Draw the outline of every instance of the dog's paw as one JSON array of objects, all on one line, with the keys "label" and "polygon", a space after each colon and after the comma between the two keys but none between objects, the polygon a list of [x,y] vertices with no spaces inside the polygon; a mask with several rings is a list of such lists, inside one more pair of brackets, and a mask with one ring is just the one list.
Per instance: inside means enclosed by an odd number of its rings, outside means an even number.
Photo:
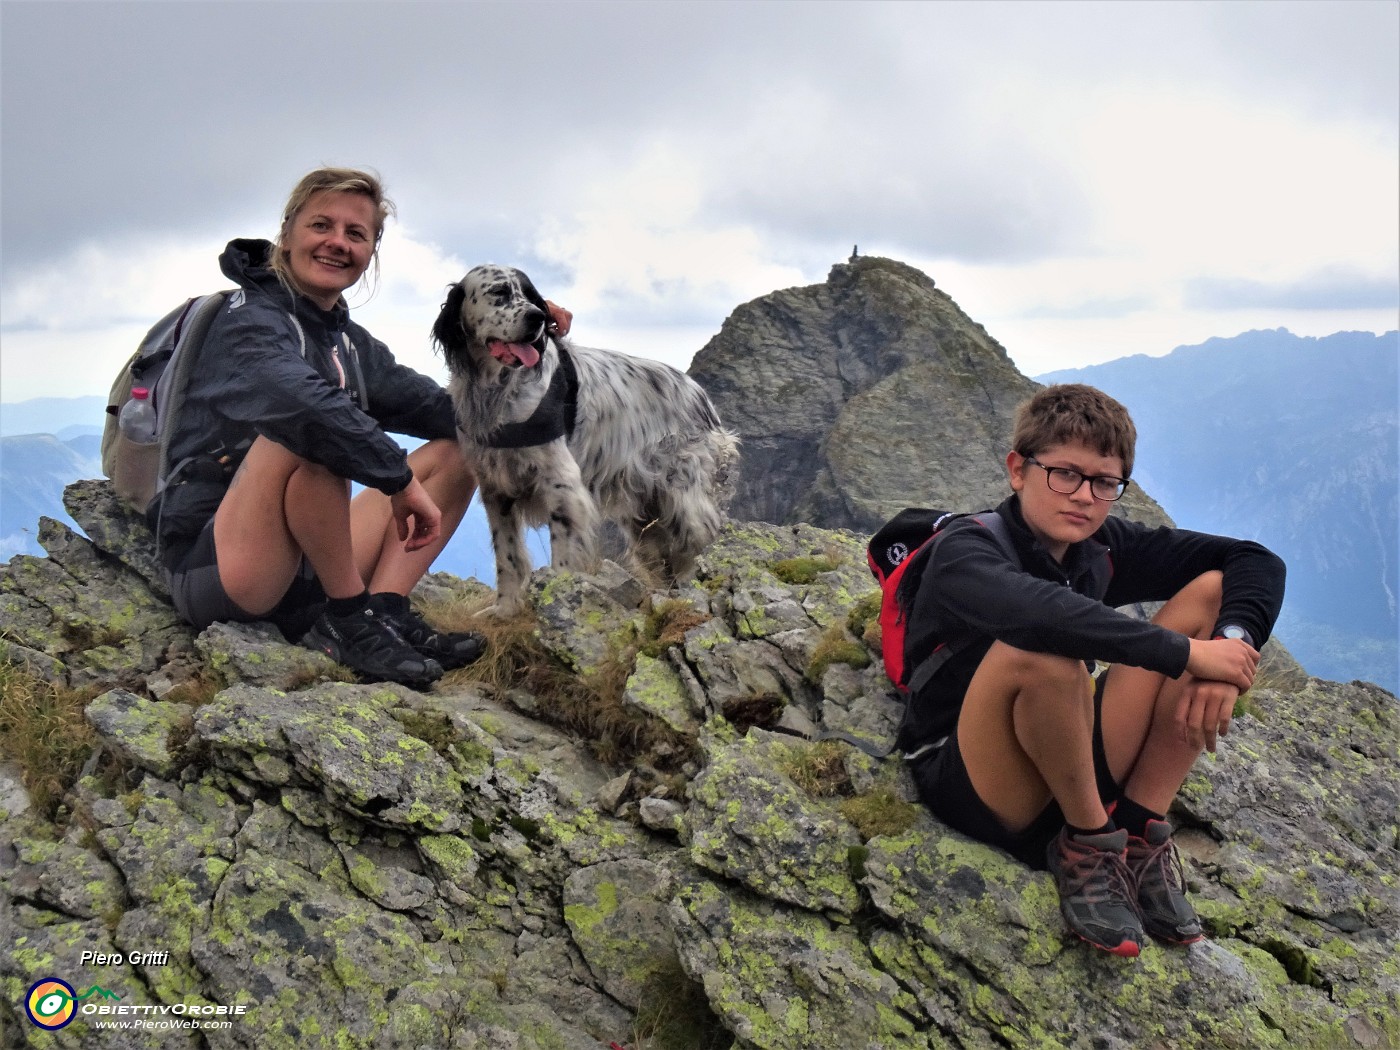
[{"label": "dog's paw", "polygon": [[510,619],[522,613],[526,608],[526,603],[519,601],[507,601],[500,600],[482,609],[477,615],[499,620]]}]

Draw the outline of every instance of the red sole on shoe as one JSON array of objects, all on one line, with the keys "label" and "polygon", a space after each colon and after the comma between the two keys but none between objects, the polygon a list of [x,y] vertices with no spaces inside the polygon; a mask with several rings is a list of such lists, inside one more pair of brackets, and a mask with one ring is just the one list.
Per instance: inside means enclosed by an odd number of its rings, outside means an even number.
[{"label": "red sole on shoe", "polygon": [[1137,958],[1140,953],[1140,946],[1131,940],[1125,940],[1115,947],[1110,948],[1087,939],[1074,932],[1070,931],[1083,942],[1098,950],[1124,958]]}]

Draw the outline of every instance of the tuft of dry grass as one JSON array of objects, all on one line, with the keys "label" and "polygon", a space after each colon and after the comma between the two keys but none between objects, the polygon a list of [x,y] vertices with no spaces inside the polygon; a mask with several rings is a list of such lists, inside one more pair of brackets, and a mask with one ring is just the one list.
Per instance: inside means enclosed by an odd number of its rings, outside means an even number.
[{"label": "tuft of dry grass", "polygon": [[654,971],[646,981],[641,996],[642,1004],[634,1021],[632,1047],[636,1050],[725,1050],[733,1044],[733,1037],[712,1010],[702,985],[689,977],[676,961]]},{"label": "tuft of dry grass", "polygon": [[[537,638],[537,620],[530,610],[505,620],[478,615],[491,602],[491,594],[424,607],[423,616],[440,630],[480,632],[487,639],[487,650],[480,659],[447,675],[442,680],[448,684],[478,683],[500,691],[521,689],[537,697],[541,714],[554,724],[589,741],[601,762],[619,764],[644,754],[668,754],[681,761],[694,745],[666,725],[626,706],[622,700],[640,643],[624,647],[591,674],[581,675],[554,657]],[[684,614],[673,609],[659,621],[672,626],[684,621]]]},{"label": "tuft of dry grass", "polygon": [[841,624],[833,624],[823,634],[813,652],[805,677],[812,684],[819,685],[826,671],[832,664],[843,663],[860,670],[870,665],[872,657],[865,645],[851,638]]},{"label": "tuft of dry grass", "polygon": [[695,609],[692,603],[682,600],[666,600],[653,605],[646,618],[643,629],[644,640],[640,651],[653,658],[659,657],[666,649],[683,644],[687,632],[709,621],[712,617]]},{"label": "tuft of dry grass", "polygon": [[754,727],[768,729],[777,724],[787,703],[787,699],[777,693],[755,693],[747,696],[730,698],[721,703],[721,714],[741,735]]},{"label": "tuft of dry grass", "polygon": [[76,690],[49,683],[17,665],[0,661],[0,757],[17,763],[23,784],[35,808],[52,820],[67,790],[76,782],[86,761],[99,745],[99,737],[83,716],[85,707],[101,690],[95,687]]},{"label": "tuft of dry grass", "polygon": [[840,566],[841,560],[835,553],[829,552],[824,554],[791,558],[778,561],[771,565],[771,570],[777,578],[791,585],[805,585],[814,582],[821,573],[833,571]]},{"label": "tuft of dry grass", "polygon": [[207,667],[200,667],[193,676],[175,686],[161,698],[169,702],[185,704],[192,709],[197,709],[209,703],[224,687],[222,680]]},{"label": "tuft of dry grass", "polygon": [[872,631],[874,635],[873,647],[878,651],[880,634],[879,617],[882,601],[882,591],[873,591],[854,603],[848,614],[846,624],[851,634],[870,645]]},{"label": "tuft of dry grass", "polygon": [[822,741],[814,744],[794,746],[781,764],[782,772],[808,795],[819,798],[849,795],[852,790],[852,782],[845,762],[846,746],[835,741]]}]

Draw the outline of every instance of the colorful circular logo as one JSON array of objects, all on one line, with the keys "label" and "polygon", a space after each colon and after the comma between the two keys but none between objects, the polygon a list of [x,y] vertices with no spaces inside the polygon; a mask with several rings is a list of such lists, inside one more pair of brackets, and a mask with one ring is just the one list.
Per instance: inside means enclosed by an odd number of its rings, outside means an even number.
[{"label": "colorful circular logo", "polygon": [[76,1011],[75,1005],[76,993],[68,983],[56,978],[47,978],[37,982],[29,989],[25,1003],[26,1013],[33,1024],[45,1029],[54,1030],[62,1028],[71,1022]]}]

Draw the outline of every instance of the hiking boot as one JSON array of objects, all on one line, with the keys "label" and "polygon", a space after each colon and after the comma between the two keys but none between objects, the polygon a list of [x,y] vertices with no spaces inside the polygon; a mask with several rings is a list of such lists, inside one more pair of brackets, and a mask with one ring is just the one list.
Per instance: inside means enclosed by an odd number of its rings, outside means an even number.
[{"label": "hiking boot", "polygon": [[344,616],[336,616],[324,609],[300,642],[301,646],[325,652],[331,659],[348,667],[368,681],[390,681],[414,687],[429,685],[443,674],[443,668],[436,660],[422,656],[400,634],[391,621],[370,604],[358,611]]},{"label": "hiking boot", "polygon": [[477,632],[440,632],[431,627],[412,607],[407,597],[391,592],[380,592],[371,596],[370,605],[392,623],[401,635],[420,655],[434,659],[446,670],[452,670],[474,662],[486,651],[485,637]]},{"label": "hiking boot", "polygon": [[1193,943],[1204,938],[1202,924],[1187,898],[1184,866],[1172,839],[1172,826],[1166,821],[1148,820],[1143,838],[1129,837],[1126,850],[1126,861],[1136,888],[1136,898],[1146,932],[1161,940],[1182,945]]},{"label": "hiking boot", "polygon": [[1128,835],[1125,830],[1087,835],[1072,835],[1066,826],[1047,848],[1048,869],[1054,877],[1059,891],[1061,910],[1072,933],[1095,947],[1122,957],[1137,957],[1144,940],[1144,931],[1135,901],[1134,884],[1125,862]]}]

